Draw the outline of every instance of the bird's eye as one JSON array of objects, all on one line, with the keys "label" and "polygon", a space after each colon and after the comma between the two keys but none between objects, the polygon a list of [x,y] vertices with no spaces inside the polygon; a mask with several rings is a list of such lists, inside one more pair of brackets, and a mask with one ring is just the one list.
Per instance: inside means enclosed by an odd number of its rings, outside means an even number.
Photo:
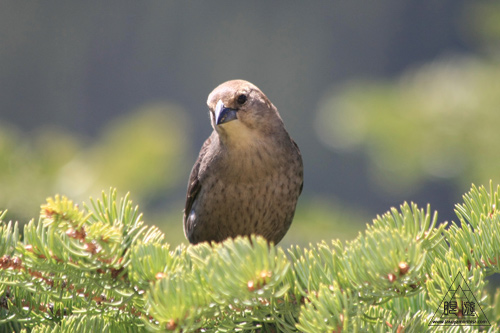
[{"label": "bird's eye", "polygon": [[240,105],[244,104],[247,100],[247,96],[244,94],[242,94],[238,96],[237,101]]}]

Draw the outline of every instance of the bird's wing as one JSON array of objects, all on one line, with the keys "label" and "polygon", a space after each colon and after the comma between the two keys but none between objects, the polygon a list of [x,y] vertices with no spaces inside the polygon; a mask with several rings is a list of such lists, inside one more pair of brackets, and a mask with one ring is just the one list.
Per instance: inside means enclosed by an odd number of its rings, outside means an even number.
[{"label": "bird's wing", "polygon": [[184,213],[184,220],[185,222],[191,210],[193,203],[197,196],[201,188],[201,185],[199,177],[199,172],[200,166],[204,157],[205,156],[211,141],[210,136],[204,143],[200,151],[198,158],[195,163],[193,167],[190,175],[185,206]]},{"label": "bird's wing", "polygon": [[[300,157],[301,162],[302,160],[301,153],[299,148],[296,142],[292,139],[291,140],[293,144],[297,150],[298,153]],[[299,197],[302,192],[304,183],[302,178],[302,182],[300,186],[299,193]]]}]

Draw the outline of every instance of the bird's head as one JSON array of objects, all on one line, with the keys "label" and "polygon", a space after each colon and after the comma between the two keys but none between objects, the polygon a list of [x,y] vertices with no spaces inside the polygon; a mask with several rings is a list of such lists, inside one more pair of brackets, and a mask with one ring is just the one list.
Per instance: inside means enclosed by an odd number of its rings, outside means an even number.
[{"label": "bird's head", "polygon": [[212,91],[208,97],[207,104],[209,108],[212,126],[223,140],[232,141],[240,141],[249,136],[253,137],[273,134],[277,129],[283,127],[282,121],[275,107],[261,90],[251,83],[243,80],[232,80],[221,84]]}]

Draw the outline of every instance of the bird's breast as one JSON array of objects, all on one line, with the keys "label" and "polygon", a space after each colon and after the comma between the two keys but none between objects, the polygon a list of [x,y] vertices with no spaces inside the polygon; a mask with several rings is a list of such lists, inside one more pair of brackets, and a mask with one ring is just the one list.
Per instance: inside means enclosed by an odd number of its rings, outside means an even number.
[{"label": "bird's breast", "polygon": [[238,148],[228,149],[211,167],[216,168],[215,172],[219,174],[221,178],[231,182],[243,183],[248,182],[254,182],[271,176],[275,174],[283,172],[285,169],[290,167],[289,163],[290,157],[280,149],[272,145],[261,142],[257,142],[252,145],[250,144],[243,148]]}]

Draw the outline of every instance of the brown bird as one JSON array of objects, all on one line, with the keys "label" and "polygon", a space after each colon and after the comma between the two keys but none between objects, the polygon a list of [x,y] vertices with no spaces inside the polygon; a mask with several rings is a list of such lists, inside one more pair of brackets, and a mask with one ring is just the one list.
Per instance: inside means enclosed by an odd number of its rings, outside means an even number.
[{"label": "brown bird", "polygon": [[213,132],[203,145],[190,175],[184,212],[184,232],[189,242],[194,244],[205,241],[214,241],[219,242],[229,237],[257,234],[276,244],[283,238],[289,228],[293,218],[297,201],[303,186],[303,166],[300,150],[286,130],[277,109],[261,91],[252,83],[242,80],[233,80],[221,84],[210,93],[207,101]]}]

